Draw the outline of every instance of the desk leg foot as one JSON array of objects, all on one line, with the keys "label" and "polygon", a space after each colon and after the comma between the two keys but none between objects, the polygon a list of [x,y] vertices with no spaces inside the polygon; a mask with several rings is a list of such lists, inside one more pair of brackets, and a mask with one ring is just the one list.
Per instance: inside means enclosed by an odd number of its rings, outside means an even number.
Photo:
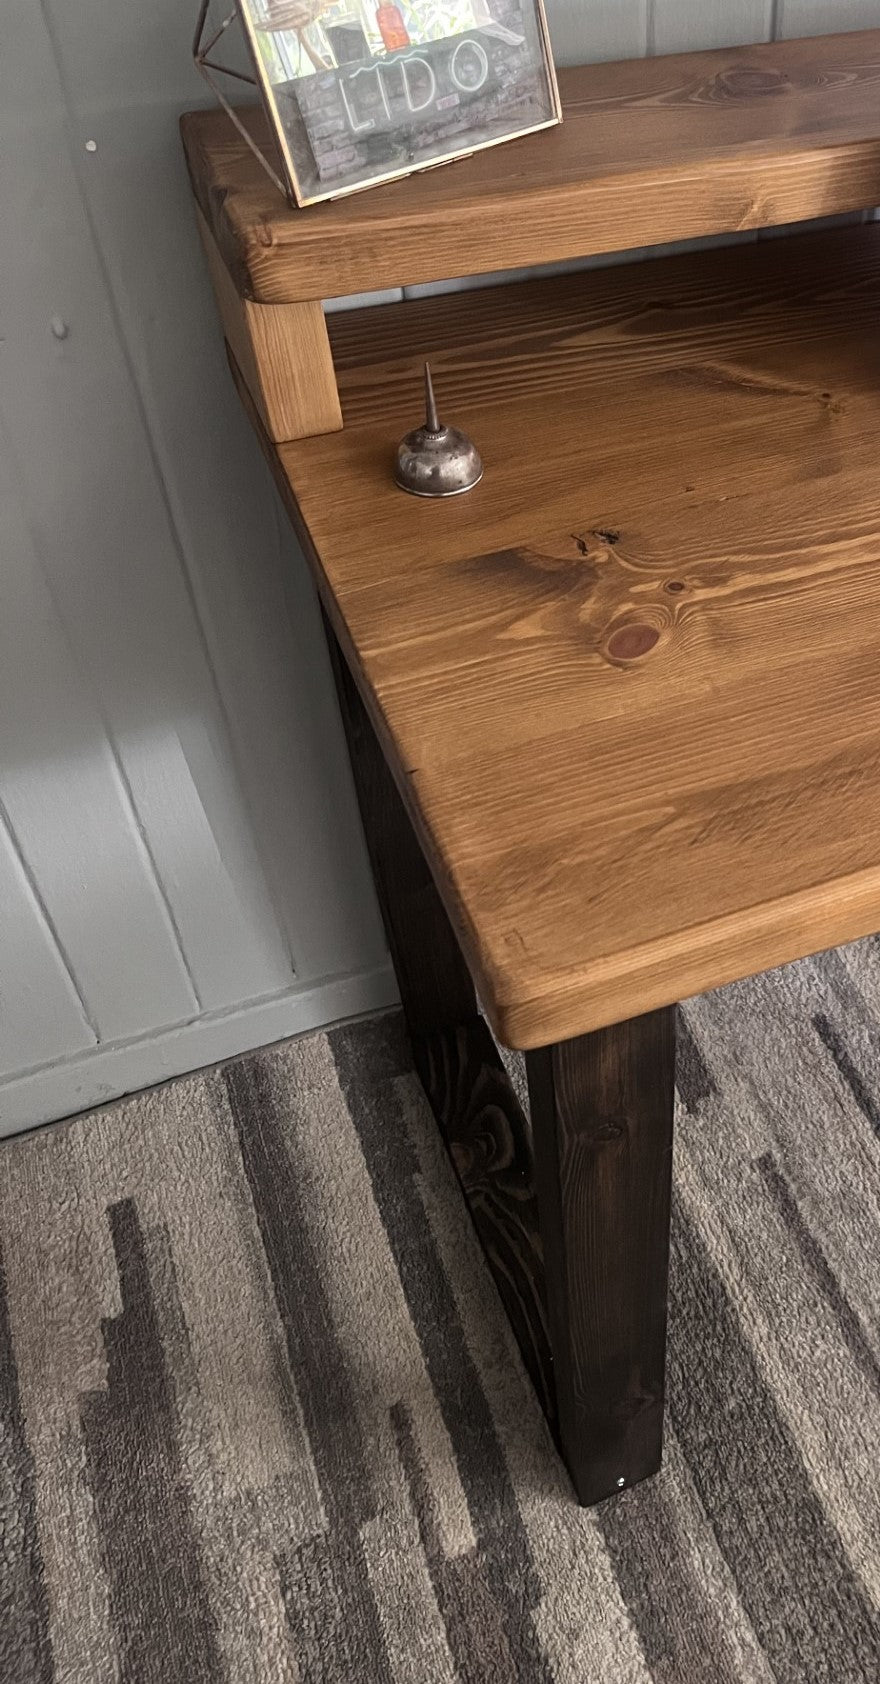
[{"label": "desk leg foot", "polygon": [[536,1181],[544,1246],[548,1314],[553,1355],[560,1444],[581,1502],[588,1505],[613,1495],[659,1470],[662,1448],[675,1058],[675,1008],[671,1007],[527,1055]]}]

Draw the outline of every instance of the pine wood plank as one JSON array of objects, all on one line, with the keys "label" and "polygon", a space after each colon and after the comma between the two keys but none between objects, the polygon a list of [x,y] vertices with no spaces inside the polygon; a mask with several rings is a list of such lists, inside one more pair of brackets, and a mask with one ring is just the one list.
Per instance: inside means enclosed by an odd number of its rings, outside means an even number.
[{"label": "pine wood plank", "polygon": [[[626,265],[521,284],[418,299],[399,307],[355,310],[333,317],[329,329],[345,428],[387,424],[390,439],[411,420],[423,359],[429,355],[440,388],[457,407],[502,404],[512,400],[562,406],[587,387],[597,389],[605,403],[620,385],[651,375],[657,378],[703,358],[709,334],[713,356],[764,357],[789,345],[801,357],[840,325],[842,291],[849,325],[868,335],[876,321],[877,233],[855,228],[816,235],[809,233],[740,250],[720,249],[644,265]],[[473,499],[460,508],[470,527]],[[392,501],[395,520],[389,541],[399,528],[397,500]]]},{"label": "pine wood plank", "polygon": [[[560,73],[565,119],[563,126],[363,194],[299,211],[288,208],[222,110],[199,111],[183,116],[182,129],[195,194],[241,296],[271,304],[424,282],[855,210],[880,202],[880,29],[842,35],[576,68]],[[268,135],[262,111],[251,111],[246,120],[263,143]]]},{"label": "pine wood plank", "polygon": [[[357,354],[339,360],[344,403],[359,390],[362,419],[339,434],[283,447],[269,454],[404,795],[497,1035],[526,1049],[583,1033],[880,926],[880,849],[871,817],[880,799],[880,491],[876,468],[880,422],[880,229],[873,227],[680,258],[626,272],[617,308],[608,275],[586,275],[536,288],[505,288],[473,298],[458,348],[447,299],[383,310],[386,358],[375,370],[381,393],[371,411]],[[412,416],[418,365],[405,340],[413,310],[425,326],[436,311],[442,407],[478,440],[487,469],[482,487],[439,506],[400,496],[390,478],[394,442]],[[547,355],[557,360],[561,379],[544,381]]]}]

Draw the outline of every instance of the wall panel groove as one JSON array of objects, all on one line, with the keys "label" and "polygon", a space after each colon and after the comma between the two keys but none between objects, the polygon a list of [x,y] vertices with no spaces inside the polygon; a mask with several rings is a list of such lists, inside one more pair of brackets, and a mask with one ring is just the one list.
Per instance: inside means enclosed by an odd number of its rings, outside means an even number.
[{"label": "wall panel groove", "polygon": [[52,1046],[54,1057],[67,1056],[97,1044],[98,1034],[60,936],[44,902],[4,806],[0,800],[0,949],[5,973],[14,976],[15,988],[6,983],[0,994],[0,1064],[11,1076],[33,1064],[46,1044]]}]

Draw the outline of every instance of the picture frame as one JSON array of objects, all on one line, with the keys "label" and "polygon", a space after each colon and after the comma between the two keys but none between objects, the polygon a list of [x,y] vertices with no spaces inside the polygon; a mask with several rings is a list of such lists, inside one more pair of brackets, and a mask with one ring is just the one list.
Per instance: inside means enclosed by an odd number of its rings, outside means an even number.
[{"label": "picture frame", "polygon": [[303,207],[390,181],[557,124],[562,116],[543,0],[378,0],[244,0],[235,0],[262,95],[271,121],[292,202]]}]

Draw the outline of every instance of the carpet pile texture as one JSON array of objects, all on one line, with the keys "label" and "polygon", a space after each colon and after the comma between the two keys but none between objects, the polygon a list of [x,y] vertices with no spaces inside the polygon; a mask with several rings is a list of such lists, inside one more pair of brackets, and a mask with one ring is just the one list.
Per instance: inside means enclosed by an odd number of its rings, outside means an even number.
[{"label": "carpet pile texture", "polygon": [[4,1684],[620,1684],[872,1684],[880,1678],[880,1365],[880,946],[872,940],[693,1002],[681,1012],[666,1459],[662,1476],[590,1512],[578,1509],[519,1361],[394,1015],[292,1042],[0,1147],[0,1677]]}]

